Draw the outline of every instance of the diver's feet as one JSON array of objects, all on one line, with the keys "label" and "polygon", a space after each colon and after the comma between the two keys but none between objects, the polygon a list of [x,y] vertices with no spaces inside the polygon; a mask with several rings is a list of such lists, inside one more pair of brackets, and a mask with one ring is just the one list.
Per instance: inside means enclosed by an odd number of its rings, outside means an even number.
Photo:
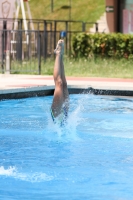
[{"label": "diver's feet", "polygon": [[56,49],[54,51],[55,54],[62,55],[64,54],[64,40],[59,40],[57,44]]}]

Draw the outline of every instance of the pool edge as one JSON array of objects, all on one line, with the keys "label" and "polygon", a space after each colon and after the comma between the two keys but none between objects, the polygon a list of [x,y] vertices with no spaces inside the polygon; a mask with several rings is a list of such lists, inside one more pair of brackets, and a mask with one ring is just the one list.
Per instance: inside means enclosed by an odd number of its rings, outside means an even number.
[{"label": "pool edge", "polygon": [[[14,99],[25,98],[41,96],[48,96],[53,95],[54,91],[54,86],[39,86],[35,87],[31,87],[23,88],[12,89],[0,90],[0,100],[7,99]],[[133,96],[133,91],[131,90],[124,90],[108,89],[92,88],[91,86],[87,85],[80,85],[82,86],[74,85],[68,85],[68,89],[70,94],[75,94],[88,93],[98,95],[106,95],[123,96]]]}]

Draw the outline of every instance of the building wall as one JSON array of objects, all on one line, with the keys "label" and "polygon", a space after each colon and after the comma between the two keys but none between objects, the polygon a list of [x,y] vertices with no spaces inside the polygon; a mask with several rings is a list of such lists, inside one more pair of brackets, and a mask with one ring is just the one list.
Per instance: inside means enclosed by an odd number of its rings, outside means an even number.
[{"label": "building wall", "polygon": [[[3,41],[2,36],[2,30],[4,29],[8,30],[12,30],[13,22],[12,20],[7,21],[6,19],[10,19],[13,18],[13,14],[15,9],[15,0],[0,0],[0,62],[2,59],[3,52],[2,41],[3,43],[2,39]],[[5,45],[5,47],[4,51],[8,49],[7,48],[11,47],[10,46],[10,38],[6,36],[5,43],[7,43],[3,45]],[[5,24],[7,25],[4,25]]]},{"label": "building wall", "polygon": [[117,32],[117,20],[118,22],[117,13],[117,4],[118,0],[105,0],[106,10],[106,17],[109,30],[109,32]]},{"label": "building wall", "polygon": [[121,8],[122,16],[122,20],[123,18],[122,22],[122,26],[121,30],[122,29],[121,31],[124,33],[129,33],[133,34],[133,0],[121,0],[123,1],[121,6],[122,10]]},{"label": "building wall", "polygon": [[[133,0],[105,0],[106,10],[106,17],[109,30],[109,32],[116,32],[129,33],[133,34]],[[112,6],[112,10],[110,10],[111,8]]]}]

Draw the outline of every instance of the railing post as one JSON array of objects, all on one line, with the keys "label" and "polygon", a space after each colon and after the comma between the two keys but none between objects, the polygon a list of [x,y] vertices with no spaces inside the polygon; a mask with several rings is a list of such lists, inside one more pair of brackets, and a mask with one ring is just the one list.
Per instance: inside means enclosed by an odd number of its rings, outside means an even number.
[{"label": "railing post", "polygon": [[4,73],[4,51],[5,53],[4,46],[4,30],[2,33],[2,66],[1,64],[2,68],[2,73]]},{"label": "railing post", "polygon": [[50,23],[50,50],[52,55],[53,51],[52,47],[53,47],[52,43],[53,39],[52,40],[53,35],[52,30],[52,23]]},{"label": "railing post", "polygon": [[4,67],[5,55],[6,50],[7,38],[7,28],[6,30],[7,26],[7,21],[3,21],[3,26],[2,39],[2,73],[6,72],[5,71]]},{"label": "railing post", "polygon": [[31,54],[31,34],[32,32],[30,30],[30,22],[28,22],[28,29],[27,33],[29,41],[28,45],[27,43],[28,54],[27,56],[29,61]]},{"label": "railing post", "polygon": [[8,49],[6,52],[6,71],[5,72],[6,74],[10,74],[11,65],[11,61],[10,52]]},{"label": "railing post", "polygon": [[38,46],[37,44],[38,48],[38,72],[40,76],[41,74],[41,35],[39,30],[38,33]]},{"label": "railing post", "polygon": [[22,18],[19,22],[19,28],[17,32],[17,59],[20,61],[22,61]]},{"label": "railing post", "polygon": [[56,47],[56,25],[57,25],[56,21],[54,21],[54,50]]},{"label": "railing post", "polygon": [[66,48],[66,53],[67,55],[67,51],[68,39],[68,21],[66,21],[66,46],[65,44]]},{"label": "railing post", "polygon": [[47,54],[47,23],[44,19],[44,59],[46,62]]},{"label": "railing post", "polygon": [[97,34],[98,31],[98,23],[95,23],[95,28]]},{"label": "railing post", "polygon": [[71,54],[71,21],[68,23],[70,23],[69,28],[69,57]]},{"label": "railing post", "polygon": [[84,22],[82,22],[82,31],[85,32],[85,27],[86,23]]}]

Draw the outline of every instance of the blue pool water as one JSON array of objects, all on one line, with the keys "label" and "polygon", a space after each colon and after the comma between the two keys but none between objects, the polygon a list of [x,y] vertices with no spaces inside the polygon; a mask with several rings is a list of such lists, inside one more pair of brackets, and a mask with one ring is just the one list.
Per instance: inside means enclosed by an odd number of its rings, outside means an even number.
[{"label": "blue pool water", "polygon": [[133,99],[108,96],[98,96],[87,94],[80,95],[70,95],[70,108],[68,121],[65,127],[60,128],[52,122],[49,110],[52,100],[52,96],[46,97],[42,97],[14,100],[0,101],[0,200],[51,200],[129,200],[133,199]]}]

